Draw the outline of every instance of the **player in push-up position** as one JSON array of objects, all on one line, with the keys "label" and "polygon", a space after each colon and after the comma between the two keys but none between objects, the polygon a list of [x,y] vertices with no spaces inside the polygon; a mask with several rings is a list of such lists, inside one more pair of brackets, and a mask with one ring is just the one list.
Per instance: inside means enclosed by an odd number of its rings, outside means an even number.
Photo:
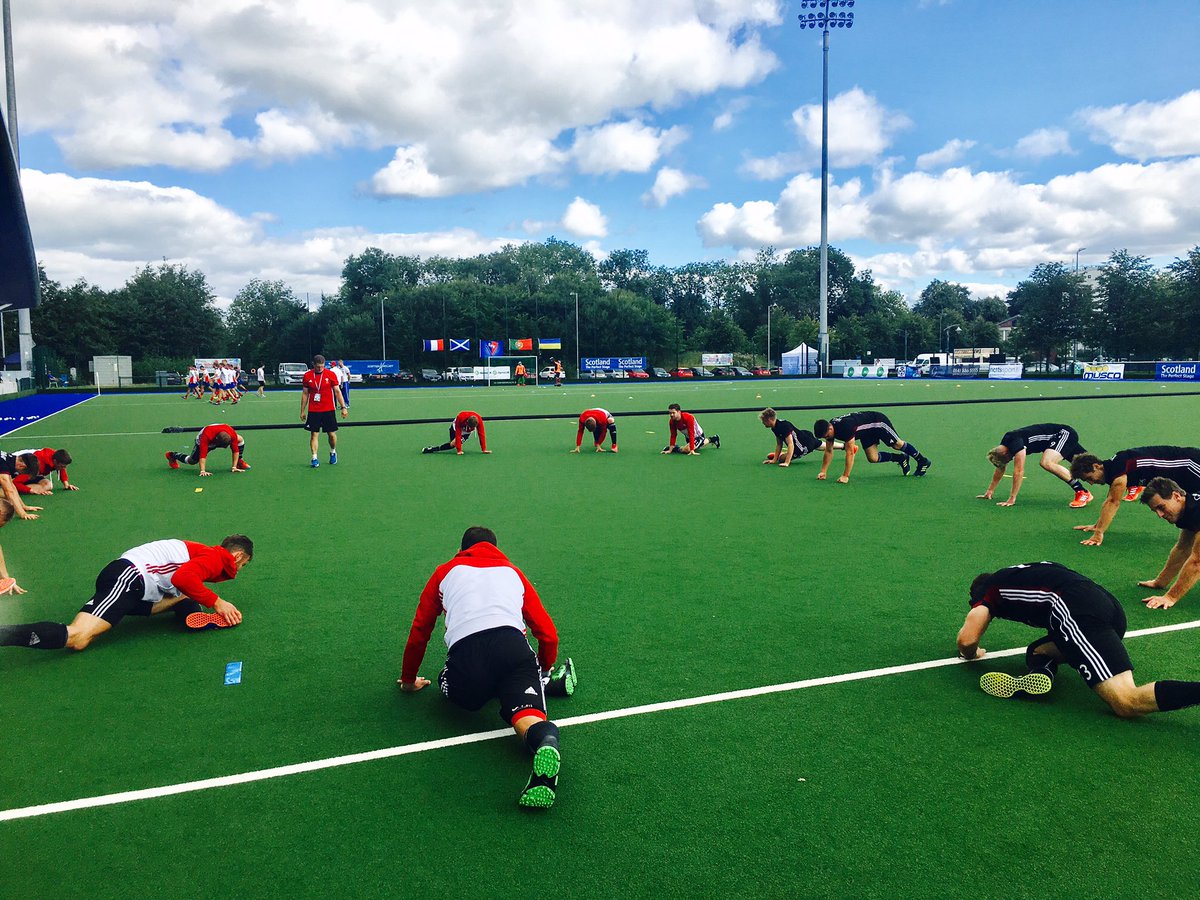
[{"label": "player in push-up position", "polygon": [[1075,492],[1074,500],[1068,505],[1072,508],[1082,508],[1092,501],[1093,496],[1081,480],[1073,476],[1062,462],[1065,457],[1068,461],[1085,451],[1079,442],[1077,432],[1067,425],[1049,423],[1027,426],[1009,431],[1004,434],[999,445],[989,451],[986,456],[995,468],[990,486],[976,499],[992,499],[994,492],[1004,475],[1009,462],[1013,463],[1012,487],[1007,500],[998,502],[997,506],[1008,507],[1014,506],[1024,478],[1027,454],[1040,453],[1040,467],[1069,485]]},{"label": "player in push-up position", "polygon": [[969,660],[983,659],[986,652],[978,644],[994,617],[1025,623],[1048,634],[1030,644],[1026,651],[1027,674],[1015,677],[1005,672],[987,672],[980,679],[983,691],[1006,700],[1019,692],[1032,696],[1050,692],[1059,663],[1066,661],[1120,718],[1134,718],[1151,712],[1170,711],[1200,704],[1200,682],[1160,681],[1138,686],[1134,681],[1131,662],[1123,642],[1127,618],[1118,600],[1106,589],[1082,575],[1052,561],[1018,565],[977,576],[970,586],[970,610],[956,640],[960,657]]},{"label": "player in push-up position", "polygon": [[[858,446],[864,450],[870,463],[896,462],[905,476],[910,471],[910,457],[916,464],[915,477],[925,476],[932,463],[916,447],[900,438],[886,415],[875,411],[860,411],[836,417],[831,420],[817,419],[812,433],[825,444],[822,466],[817,476],[818,480],[825,480],[832,459],[835,439],[842,441],[845,451],[845,465],[843,474],[837,479],[838,483],[848,483]],[[881,442],[900,452],[892,453],[878,451],[877,446]]]},{"label": "player in push-up position", "polygon": [[[768,453],[763,464],[777,465],[781,468],[787,468],[794,459],[799,459],[822,446],[811,431],[797,429],[790,421],[779,419],[775,410],[769,406],[759,414],[761,423],[773,433],[776,439],[776,445],[774,451]],[[839,441],[834,441],[835,449],[841,449],[844,445]]]},{"label": "player in push-up position", "polygon": [[1140,501],[1162,519],[1174,525],[1181,531],[1160,573],[1155,578],[1138,582],[1139,586],[1159,590],[1169,588],[1163,594],[1142,598],[1148,609],[1168,609],[1183,598],[1200,579],[1200,541],[1195,540],[1200,528],[1200,492],[1188,492],[1174,480],[1157,476],[1146,484],[1140,496]]},{"label": "player in push-up position", "polygon": [[[692,413],[682,411],[679,404],[673,403],[668,406],[670,439],[668,445],[660,452],[664,454],[679,453],[687,455],[694,455],[704,447],[710,445],[719,450],[721,445],[719,435],[706,436],[702,428]],[[682,430],[686,433],[688,440],[687,449],[677,446],[678,433]]]},{"label": "player in push-up position", "polygon": [[579,417],[576,446],[572,453],[580,453],[584,431],[588,431],[593,436],[595,452],[605,452],[604,441],[607,433],[610,439],[612,453],[618,452],[617,437],[617,427],[613,415],[606,410],[601,408],[586,409]]},{"label": "player in push-up position", "polygon": [[441,445],[424,447],[421,452],[425,454],[445,451],[454,449],[458,455],[463,455],[462,443],[468,440],[477,429],[479,436],[480,451],[485,454],[490,453],[486,445],[486,435],[482,416],[472,411],[461,411],[449,426],[449,440]]},{"label": "player in push-up position", "polygon": [[1080,543],[1086,546],[1100,546],[1109,527],[1123,501],[1132,502],[1138,499],[1145,484],[1153,478],[1162,477],[1172,479],[1190,493],[1200,492],[1200,448],[1159,445],[1127,449],[1119,452],[1106,461],[1090,453],[1081,453],[1072,459],[1070,472],[1073,477],[1095,484],[1105,484],[1110,487],[1095,524],[1074,526],[1075,530],[1089,532],[1090,536]]},{"label": "player in push-up position", "polygon": [[38,460],[38,468],[36,472],[28,472],[15,475],[12,480],[18,493],[42,496],[51,495],[53,491],[51,476],[57,472],[62,488],[67,491],[78,491],[78,486],[68,481],[67,467],[74,461],[67,450],[46,447],[38,449],[29,449],[17,451],[16,455],[19,457],[31,454]]},{"label": "player in push-up position", "polygon": [[116,626],[126,615],[148,616],[171,610],[184,627],[192,631],[235,626],[243,620],[237,607],[215,594],[205,583],[232,580],[253,557],[253,542],[243,534],[228,535],[217,547],[178,539],[154,541],[131,549],[105,567],[97,577],[95,593],[69,624],[46,621],[12,626],[0,626],[0,645],[19,646],[45,650],[66,648],[82,651],[98,636]]},{"label": "player in push-up position", "polygon": [[192,450],[188,452],[178,452],[166,451],[165,457],[171,469],[178,469],[180,464],[194,465],[198,463],[200,468],[199,475],[205,477],[213,475],[205,468],[209,451],[213,448],[229,448],[232,454],[231,473],[236,473],[252,469],[244,458],[245,441],[229,424],[217,423],[205,427],[196,436]]},{"label": "player in push-up position", "polygon": [[[494,698],[500,701],[499,713],[533,756],[533,771],[517,802],[524,807],[547,808],[555,801],[561,759],[558,727],[548,719],[545,696],[571,696],[577,682],[571,659],[554,670],[558,647],[557,632],[534,587],[498,548],[496,534],[486,527],[468,527],[462,538],[460,552],[436,569],[422,591],[406,645],[398,684],[404,692],[417,692],[432,683],[418,674],[438,616],[445,614],[446,663],[437,680],[444,697],[469,711],[477,711]],[[525,624],[530,626],[538,645],[536,655],[525,637]]]}]

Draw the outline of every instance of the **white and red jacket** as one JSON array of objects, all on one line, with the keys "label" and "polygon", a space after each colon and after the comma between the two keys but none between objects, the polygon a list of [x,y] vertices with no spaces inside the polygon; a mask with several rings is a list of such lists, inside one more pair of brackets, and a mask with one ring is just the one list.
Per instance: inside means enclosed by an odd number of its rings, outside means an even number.
[{"label": "white and red jacket", "polygon": [[[52,457],[57,449],[47,447],[45,448],[20,450],[12,455],[19,456],[32,453],[38,458],[39,466],[38,476],[49,477],[56,467]],[[26,494],[31,492],[28,485],[30,477],[36,477],[29,473],[15,475],[13,480],[18,492]],[[61,483],[64,487],[69,484],[66,467],[59,470],[59,476]]]},{"label": "white and red jacket", "polygon": [[199,459],[203,461],[207,458],[211,444],[219,434],[227,435],[230,441],[229,450],[233,453],[240,453],[241,439],[231,425],[220,423],[214,423],[201,430],[197,437],[197,443],[199,450]]},{"label": "white and red jacket", "polygon": [[543,670],[548,671],[556,661],[558,642],[557,632],[535,589],[522,572],[493,544],[482,541],[463,551],[436,569],[422,592],[404,652],[401,681],[412,682],[416,677],[438,616],[444,613],[446,621],[445,642],[448,648],[469,635],[497,627],[510,626],[524,632],[527,623],[538,642],[538,658]]},{"label": "white and red jacket", "polygon": [[461,452],[462,448],[462,440],[466,423],[473,417],[477,420],[478,424],[477,428],[479,441],[481,450],[486,450],[486,438],[483,417],[472,411],[462,411],[456,417],[453,424],[455,445],[456,451]]},{"label": "white and red jacket", "polygon": [[576,448],[581,447],[585,427],[584,423],[589,418],[593,419],[595,423],[593,435],[595,445],[599,446],[604,442],[609,424],[615,421],[611,413],[602,408],[593,408],[584,411],[580,416],[578,427]]},{"label": "white and red jacket", "polygon": [[674,418],[669,419],[670,441],[669,446],[675,447],[679,430],[685,431],[688,438],[689,450],[694,450],[698,432],[702,434],[694,416],[687,412],[681,412],[678,423]]},{"label": "white and red jacket", "polygon": [[121,558],[131,563],[143,577],[145,584],[144,600],[153,602],[178,594],[184,595],[207,607],[213,607],[218,597],[204,582],[219,582],[235,578],[237,573],[236,561],[231,553],[223,547],[176,539],[169,539],[143,544],[124,553]]}]

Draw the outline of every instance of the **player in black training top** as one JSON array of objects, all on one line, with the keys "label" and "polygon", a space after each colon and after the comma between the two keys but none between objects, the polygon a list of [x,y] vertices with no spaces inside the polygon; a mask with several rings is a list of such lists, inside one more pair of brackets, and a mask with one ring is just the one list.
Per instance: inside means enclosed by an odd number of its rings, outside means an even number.
[{"label": "player in black training top", "polygon": [[1180,529],[1180,535],[1160,573],[1153,579],[1138,582],[1139,586],[1155,589],[1169,588],[1165,594],[1142,598],[1148,609],[1169,608],[1181,599],[1200,579],[1200,541],[1195,540],[1200,528],[1200,492],[1188,492],[1176,482],[1168,478],[1156,477],[1145,486],[1140,498],[1156,515]]},{"label": "player in black training top", "polygon": [[998,502],[997,506],[1008,507],[1014,506],[1024,478],[1027,454],[1040,453],[1040,467],[1074,488],[1075,496],[1069,507],[1082,508],[1094,498],[1081,480],[1072,477],[1069,471],[1062,463],[1063,458],[1069,460],[1085,451],[1079,442],[1075,429],[1063,424],[1045,423],[1011,430],[1004,434],[999,445],[989,451],[986,456],[995,468],[989,488],[977,499],[992,499],[994,492],[1004,475],[1009,461],[1014,464],[1010,497],[1005,501]]},{"label": "player in black training top", "polygon": [[970,587],[970,610],[956,640],[960,657],[971,661],[985,657],[980,640],[994,616],[1023,623],[1048,633],[1028,646],[1026,653],[1027,674],[1016,678],[1004,672],[987,672],[980,678],[981,689],[994,696],[1008,699],[1017,693],[1048,694],[1059,662],[1067,662],[1120,718],[1133,718],[1152,712],[1169,711],[1200,704],[1200,682],[1159,681],[1138,687],[1133,678],[1132,665],[1123,642],[1127,619],[1119,602],[1106,589],[1080,574],[1055,562],[1034,562],[977,575]]},{"label": "player in black training top", "polygon": [[1200,449],[1175,446],[1147,446],[1120,451],[1108,460],[1102,460],[1093,454],[1085,453],[1077,455],[1071,462],[1071,475],[1089,483],[1109,485],[1109,492],[1103,503],[1098,520],[1094,525],[1075,526],[1075,530],[1090,532],[1090,537],[1080,542],[1086,546],[1101,546],[1104,536],[1122,501],[1131,502],[1138,499],[1144,485],[1154,477],[1166,477],[1183,486],[1186,492],[1200,492]]},{"label": "player in black training top", "polygon": [[[797,429],[790,421],[779,419],[775,410],[769,407],[760,412],[760,420],[765,427],[771,430],[777,440],[775,450],[767,455],[764,464],[778,464],[781,468],[788,467],[793,459],[798,459],[819,448],[821,444],[810,431]],[[841,448],[841,442],[835,442],[836,448]]]},{"label": "player in black training top", "polygon": [[[843,442],[845,453],[844,474],[837,479],[838,483],[848,483],[854,460],[859,444],[865,451],[870,463],[897,462],[903,475],[909,474],[910,457],[917,463],[915,476],[924,476],[932,463],[916,447],[900,438],[886,415],[875,411],[861,411],[838,416],[831,420],[818,419],[813,426],[814,435],[825,442],[822,466],[817,478],[824,481],[833,455],[835,439]],[[875,446],[882,442],[900,453],[879,452]]]}]

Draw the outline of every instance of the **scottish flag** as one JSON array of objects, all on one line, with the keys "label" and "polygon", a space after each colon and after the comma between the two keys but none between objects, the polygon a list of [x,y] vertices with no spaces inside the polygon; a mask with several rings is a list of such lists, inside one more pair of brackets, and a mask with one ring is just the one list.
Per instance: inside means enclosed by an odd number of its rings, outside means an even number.
[{"label": "scottish flag", "polygon": [[465,352],[470,352],[470,339],[449,339],[449,350],[452,352],[456,352],[460,351]]}]

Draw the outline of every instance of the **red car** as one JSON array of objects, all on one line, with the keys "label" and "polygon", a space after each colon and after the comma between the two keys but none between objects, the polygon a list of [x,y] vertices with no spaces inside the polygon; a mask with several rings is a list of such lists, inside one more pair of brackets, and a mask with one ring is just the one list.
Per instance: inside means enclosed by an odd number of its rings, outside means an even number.
[{"label": "red car", "polygon": [[752,374],[756,376],[768,376],[770,373],[768,369],[764,367],[760,366],[756,366],[751,368]]},{"label": "red car", "polygon": [[673,377],[682,378],[691,378],[695,377],[693,371],[689,368],[679,368],[671,371],[670,373]]},{"label": "red car", "polygon": [[648,373],[640,369],[627,370],[627,377],[633,379],[648,379],[649,377]]}]

